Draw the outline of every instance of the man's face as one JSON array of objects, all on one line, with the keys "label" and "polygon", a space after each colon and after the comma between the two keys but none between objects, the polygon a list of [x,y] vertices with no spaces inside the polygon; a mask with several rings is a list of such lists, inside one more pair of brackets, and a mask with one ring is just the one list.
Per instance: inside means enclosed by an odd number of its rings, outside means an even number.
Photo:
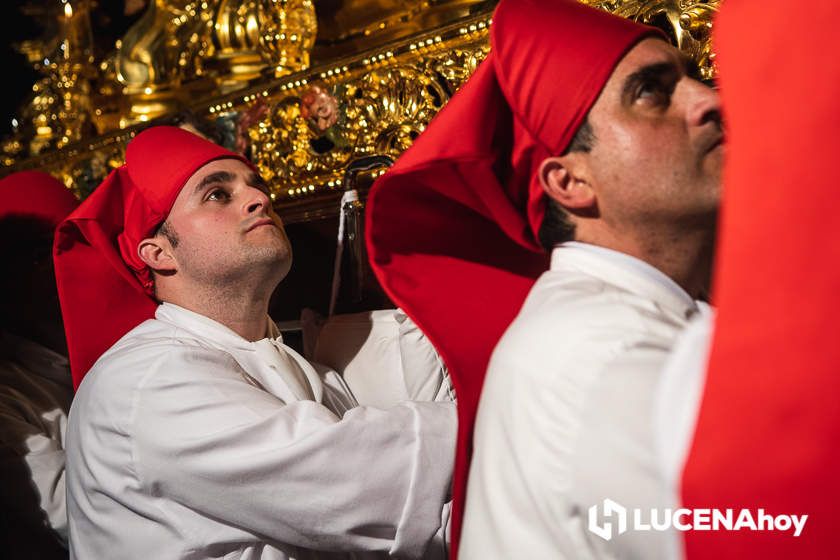
[{"label": "man's face", "polygon": [[719,201],[723,148],[718,96],[715,91],[689,76],[685,61],[677,50],[662,40],[647,39],[635,46],[618,64],[588,116],[596,139],[592,150],[587,156],[591,185],[596,194],[600,216],[616,229],[642,227],[659,223],[689,227],[713,225]]},{"label": "man's face", "polygon": [[193,174],[181,190],[167,219],[168,224],[178,241],[172,249],[178,264],[178,273],[199,282],[223,285],[238,282],[251,275],[275,276],[278,282],[287,274],[291,264],[291,249],[279,218],[273,210],[268,190],[263,180],[241,161],[233,159],[222,159],[208,163]]}]

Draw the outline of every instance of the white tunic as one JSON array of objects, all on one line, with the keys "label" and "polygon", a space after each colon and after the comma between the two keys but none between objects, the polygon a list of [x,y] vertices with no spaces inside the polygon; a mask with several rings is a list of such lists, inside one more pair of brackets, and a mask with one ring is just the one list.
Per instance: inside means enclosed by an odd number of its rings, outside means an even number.
[{"label": "white tunic", "polygon": [[[366,551],[406,558],[419,558],[438,530],[450,483],[456,422],[452,403],[405,403],[386,411],[355,406],[355,401],[334,372],[319,373],[300,356],[273,337],[251,343],[215,321],[171,304],[162,304],[153,319],[132,330],[99,359],[81,384],[69,416],[67,476],[71,555],[76,558],[241,558],[245,559],[362,558],[345,553]],[[269,335],[277,337],[276,327],[269,321]]]},{"label": "white tunic", "polygon": [[678,338],[663,368],[656,399],[654,414],[656,428],[657,448],[662,470],[669,485],[675,494],[679,492],[680,478],[691,447],[698,417],[705,383],[714,325],[714,310],[706,304],[699,303],[700,313],[696,314]]},{"label": "white tunic", "polygon": [[[3,531],[13,532],[3,537],[18,542],[36,539],[55,539],[63,544],[67,536],[67,519],[65,503],[65,460],[64,443],[68,412],[73,394],[69,366],[67,358],[34,342],[3,332],[0,336],[0,486],[0,502],[5,519]],[[28,546],[26,551],[17,551],[23,556],[48,554]],[[39,546],[46,548],[51,544],[41,542]],[[6,553],[10,543],[4,542]],[[50,535],[49,526],[56,533]]]},{"label": "white tunic", "polygon": [[608,541],[588,530],[588,509],[608,498],[629,509],[672,506],[673,497],[664,483],[655,446],[653,410],[659,372],[676,337],[698,308],[690,296],[668,277],[640,260],[613,251],[579,243],[567,243],[553,250],[551,268],[538,279],[518,316],[498,344],[491,359],[479,407],[460,556],[462,560],[526,558],[582,560],[614,558],[649,560],[668,557],[673,550],[673,533],[628,531]]},{"label": "white tunic", "polygon": [[312,335],[306,331],[314,328],[304,323],[304,340],[309,335],[315,340],[312,360],[330,367],[339,373],[361,405],[389,408],[402,401],[454,401],[455,397],[446,368],[436,351],[420,329],[401,309],[384,309],[366,312],[332,316],[323,323],[318,333]]}]

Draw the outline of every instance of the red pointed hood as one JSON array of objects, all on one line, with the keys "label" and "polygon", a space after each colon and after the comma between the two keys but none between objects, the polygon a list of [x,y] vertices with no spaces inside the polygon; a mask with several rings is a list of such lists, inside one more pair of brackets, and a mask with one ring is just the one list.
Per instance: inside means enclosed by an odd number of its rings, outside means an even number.
[{"label": "red pointed hood", "polygon": [[55,227],[80,204],[78,200],[59,180],[48,174],[38,171],[21,171],[9,175],[0,180],[0,219],[11,217],[29,217],[45,222]]},{"label": "red pointed hood", "polygon": [[534,281],[548,266],[548,257],[540,248],[537,234],[545,212],[545,198],[535,172],[544,158],[564,152],[619,61],[642,38],[661,35],[658,31],[589,7],[572,0],[502,0],[496,11],[491,29],[491,54],[388,173],[376,182],[368,199],[366,236],[372,267],[391,298],[410,315],[437,347],[449,368],[457,392],[460,424],[454,488],[455,510],[453,533],[457,543],[475,412],[488,361],[494,346],[517,313]]},{"label": "red pointed hood", "polygon": [[144,320],[153,317],[157,304],[153,296],[152,273],[139,257],[137,250],[140,241],[150,236],[167,217],[182,187],[195,171],[211,161],[223,158],[234,158],[249,163],[241,156],[179,128],[160,126],[142,132],[128,144],[125,165],[113,171],[105,180],[57,229],[54,253],[56,276],[64,321],[74,385],[78,386],[86,372],[105,351],[125,334]]}]

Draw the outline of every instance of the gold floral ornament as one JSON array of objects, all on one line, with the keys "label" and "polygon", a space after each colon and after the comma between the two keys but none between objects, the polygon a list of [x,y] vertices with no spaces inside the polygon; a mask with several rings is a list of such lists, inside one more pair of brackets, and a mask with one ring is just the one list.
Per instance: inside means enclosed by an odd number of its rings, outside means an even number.
[{"label": "gold floral ornament", "polygon": [[450,97],[450,93],[425,64],[420,67],[405,66],[377,69],[367,74],[351,92],[359,97],[348,108],[348,120],[355,125],[351,131],[358,156],[372,153],[397,157],[408,148]]},{"label": "gold floral ornament", "polygon": [[311,84],[297,96],[291,96],[279,101],[265,118],[250,130],[254,160],[268,179],[280,187],[278,194],[281,199],[294,195],[283,189],[283,185],[304,185],[295,189],[294,196],[311,192],[323,185],[339,188],[343,170],[352,159],[369,155],[384,155],[395,158],[411,144],[450,97],[450,88],[434,69],[436,63],[376,68],[351,81],[336,84],[330,88],[323,84]]},{"label": "gold floral ornament", "polygon": [[459,87],[473,74],[480,64],[487,56],[490,50],[489,44],[485,44],[469,49],[454,48],[444,57],[437,57],[433,58],[428,61],[428,68],[433,72],[441,76],[447,84],[451,84],[455,88]]},{"label": "gold floral ornament", "polygon": [[676,46],[698,64],[702,79],[713,79],[717,73],[714,61],[714,53],[712,49],[711,32],[713,20],[719,8],[720,0],[579,0],[584,3],[620,16],[663,29],[672,39]]},{"label": "gold floral ornament", "polygon": [[[310,158],[311,151],[308,141],[311,136],[308,126],[300,117],[300,109],[299,100],[294,98],[285,98],[271,108],[262,120],[247,130],[251,141],[252,160],[259,168],[264,179],[270,183],[283,185],[294,184],[292,178],[300,175]],[[310,161],[309,170],[314,166]]]}]

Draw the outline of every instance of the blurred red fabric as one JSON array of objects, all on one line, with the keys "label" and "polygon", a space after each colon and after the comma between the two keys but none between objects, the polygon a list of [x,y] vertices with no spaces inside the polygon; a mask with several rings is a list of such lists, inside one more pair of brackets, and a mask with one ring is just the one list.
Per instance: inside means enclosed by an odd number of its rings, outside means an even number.
[{"label": "blurred red fabric", "polygon": [[840,146],[840,74],[835,37],[837,2],[819,0],[798,4],[775,0],[760,3],[732,0],[724,3],[714,29],[723,106],[728,124],[727,161],[724,174],[724,201],[713,297],[719,309],[705,390],[693,445],[683,474],[682,495],[686,508],[763,508],[770,514],[809,515],[803,534],[795,539],[791,532],[693,531],[685,533],[688,560],[837,558],[837,503],[840,493],[840,349],[837,324],[840,307],[840,240],[833,215],[840,209],[840,169],[837,164]]}]

